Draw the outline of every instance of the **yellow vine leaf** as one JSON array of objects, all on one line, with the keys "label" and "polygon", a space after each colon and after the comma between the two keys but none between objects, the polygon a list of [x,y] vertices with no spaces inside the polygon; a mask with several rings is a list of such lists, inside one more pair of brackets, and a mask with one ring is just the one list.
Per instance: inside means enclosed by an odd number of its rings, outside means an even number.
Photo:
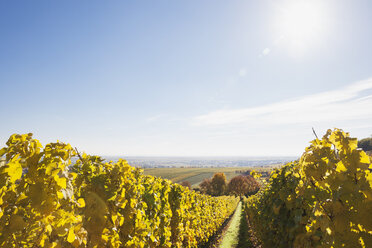
[{"label": "yellow vine leaf", "polygon": [[372,188],[372,173],[368,172],[366,177],[370,185],[370,188]]},{"label": "yellow vine leaf", "polygon": [[364,163],[368,164],[370,163],[370,159],[368,155],[363,151],[361,152],[360,153],[360,163]]},{"label": "yellow vine leaf", "polygon": [[111,218],[114,224],[115,224],[116,221],[118,216],[116,215],[112,215]]},{"label": "yellow vine leaf", "polygon": [[347,171],[347,169],[341,161],[337,163],[337,166],[336,171],[339,172]]},{"label": "yellow vine leaf", "polygon": [[84,208],[85,206],[85,200],[83,198],[79,198],[77,201],[79,205],[80,208]]},{"label": "yellow vine leaf", "polygon": [[8,166],[5,170],[6,173],[7,171],[9,178],[9,180],[13,183],[17,180],[21,178],[22,176],[22,166],[19,161],[18,159],[18,155],[17,155],[8,163],[7,167]]},{"label": "yellow vine leaf", "polygon": [[69,232],[68,233],[67,241],[70,243],[74,242],[75,238],[75,236],[73,228],[70,228]]},{"label": "yellow vine leaf", "polygon": [[57,174],[54,178],[57,184],[58,185],[64,189],[66,189],[66,178],[62,177],[60,178]]},{"label": "yellow vine leaf", "polygon": [[5,153],[6,155],[7,149],[5,147],[1,149],[0,150],[0,157],[4,155]]},{"label": "yellow vine leaf", "polygon": [[317,216],[321,216],[324,214],[319,210],[315,210],[314,215]]}]

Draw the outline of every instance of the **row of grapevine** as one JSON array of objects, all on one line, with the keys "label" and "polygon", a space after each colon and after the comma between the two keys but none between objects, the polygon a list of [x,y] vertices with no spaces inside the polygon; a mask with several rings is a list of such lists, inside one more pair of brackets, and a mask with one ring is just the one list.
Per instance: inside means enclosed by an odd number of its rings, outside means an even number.
[{"label": "row of grapevine", "polygon": [[[228,196],[220,197],[213,197],[202,195],[167,180],[143,175],[141,170],[130,166],[124,159],[115,163],[107,162],[97,156],[80,155],[70,145],[58,142],[47,144],[44,149],[38,140],[32,138],[32,134],[16,135],[10,137],[5,148],[0,150],[0,157],[5,157],[5,164],[0,169],[0,247],[174,247],[194,247],[208,239],[233,212],[238,202],[237,198]],[[78,160],[74,164],[70,160],[78,155]]]},{"label": "row of grapevine", "polygon": [[302,247],[372,247],[372,165],[368,156],[361,150],[357,149],[357,140],[349,137],[348,133],[336,129],[333,131],[329,130],[323,138],[314,140],[299,160],[275,170],[267,183],[256,195],[249,198],[245,206],[245,210],[257,237],[261,240],[263,247]]}]

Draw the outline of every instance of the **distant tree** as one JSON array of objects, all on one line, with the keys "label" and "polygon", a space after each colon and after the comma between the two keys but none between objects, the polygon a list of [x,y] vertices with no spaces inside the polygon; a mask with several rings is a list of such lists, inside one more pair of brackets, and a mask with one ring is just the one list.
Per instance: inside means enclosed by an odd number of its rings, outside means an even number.
[{"label": "distant tree", "polygon": [[228,184],[228,190],[229,194],[232,194],[240,196],[245,195],[245,194],[248,190],[248,184],[246,178],[242,174],[231,179],[229,183]]},{"label": "distant tree", "polygon": [[225,194],[226,192],[227,185],[226,181],[226,177],[224,173],[215,173],[211,181],[211,185],[212,193],[211,195],[216,196],[220,196]]},{"label": "distant tree", "polygon": [[199,188],[200,186],[200,192],[201,192],[205,194],[212,195],[211,179],[207,178],[203,180],[201,184],[200,182]]},{"label": "distant tree", "polygon": [[179,184],[181,185],[190,189],[191,189],[191,183],[188,181],[184,181]]},{"label": "distant tree", "polygon": [[372,137],[370,138],[365,138],[358,141],[358,148],[360,148],[364,150],[365,151],[371,151],[372,149]]},{"label": "distant tree", "polygon": [[248,175],[244,176],[245,175],[240,175],[231,179],[229,183],[228,184],[228,190],[229,194],[237,195],[238,196],[249,195],[253,194],[257,192],[259,188],[259,184],[258,183],[252,176]]}]

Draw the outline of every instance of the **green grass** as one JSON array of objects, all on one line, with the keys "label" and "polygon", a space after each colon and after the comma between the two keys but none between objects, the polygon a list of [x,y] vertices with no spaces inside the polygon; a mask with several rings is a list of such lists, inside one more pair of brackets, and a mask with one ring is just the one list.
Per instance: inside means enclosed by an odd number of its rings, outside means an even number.
[{"label": "green grass", "polygon": [[252,170],[253,169],[257,171],[264,171],[271,170],[271,167],[265,168],[260,167],[256,168],[250,167],[214,167],[196,168],[145,168],[144,171],[145,174],[159,177],[170,180],[176,183],[180,183],[184,181],[189,181],[193,187],[197,187],[203,180],[207,178],[211,178],[214,174],[219,172],[223,172],[226,176],[227,181],[236,176],[241,174],[242,171]]},{"label": "green grass", "polygon": [[228,228],[224,235],[221,243],[218,248],[230,248],[237,247],[237,246],[239,242],[239,232],[241,223],[242,215],[242,205],[240,201],[233,216],[230,223]]}]

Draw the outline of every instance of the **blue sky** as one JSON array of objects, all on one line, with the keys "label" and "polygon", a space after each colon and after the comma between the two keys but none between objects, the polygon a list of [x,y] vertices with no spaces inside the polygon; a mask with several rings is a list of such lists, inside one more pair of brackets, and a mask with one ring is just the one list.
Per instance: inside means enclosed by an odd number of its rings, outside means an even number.
[{"label": "blue sky", "polygon": [[301,5],[289,0],[267,1],[221,1],[1,1],[0,6],[0,102],[1,108],[0,141],[3,145],[11,134],[32,132],[43,144],[58,140],[70,143],[87,152],[100,155],[235,156],[300,155],[313,136],[311,126],[321,135],[329,128],[338,127],[360,138],[372,135],[372,30],[371,1],[339,1],[333,0],[315,1],[302,1]]}]

